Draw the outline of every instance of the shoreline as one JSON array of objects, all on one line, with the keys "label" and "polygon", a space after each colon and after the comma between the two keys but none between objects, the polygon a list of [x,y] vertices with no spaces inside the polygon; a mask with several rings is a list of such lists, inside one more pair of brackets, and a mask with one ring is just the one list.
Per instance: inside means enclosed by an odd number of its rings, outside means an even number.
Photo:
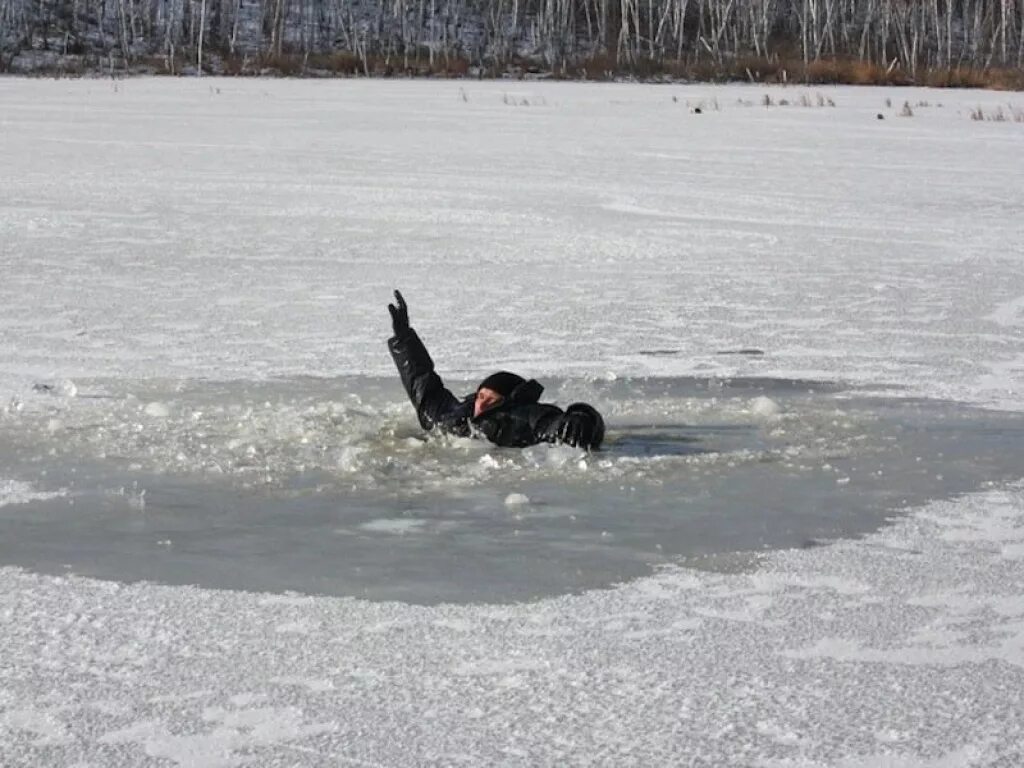
[{"label": "shoreline", "polygon": [[351,53],[337,52],[315,56],[304,54],[250,57],[207,55],[201,70],[194,61],[153,56],[128,64],[111,59],[105,65],[99,56],[58,56],[35,62],[18,62],[20,53],[0,67],[0,77],[111,79],[146,77],[205,77],[316,80],[342,79],[570,82],[659,84],[674,85],[714,85],[735,84],[800,87],[850,85],[973,89],[1024,93],[1024,70],[1013,68],[932,68],[910,73],[898,67],[884,68],[874,63],[836,58],[811,62],[738,59],[717,64],[710,62],[644,61],[635,66],[602,67],[609,62],[592,59],[559,68],[544,67],[533,61],[503,67],[470,65],[465,59],[454,59],[446,64],[397,66],[385,60],[361,60]]}]

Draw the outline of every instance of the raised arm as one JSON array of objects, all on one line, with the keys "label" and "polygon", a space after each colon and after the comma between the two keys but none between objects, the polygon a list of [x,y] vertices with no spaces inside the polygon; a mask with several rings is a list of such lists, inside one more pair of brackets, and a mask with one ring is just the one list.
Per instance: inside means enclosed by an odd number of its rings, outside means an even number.
[{"label": "raised arm", "polygon": [[392,318],[393,335],[388,342],[388,346],[406,391],[416,410],[420,425],[428,431],[436,424],[445,420],[460,404],[458,399],[446,388],[434,369],[434,363],[418,335],[410,326],[407,305],[400,292],[395,290],[396,304],[389,304],[388,308]]}]

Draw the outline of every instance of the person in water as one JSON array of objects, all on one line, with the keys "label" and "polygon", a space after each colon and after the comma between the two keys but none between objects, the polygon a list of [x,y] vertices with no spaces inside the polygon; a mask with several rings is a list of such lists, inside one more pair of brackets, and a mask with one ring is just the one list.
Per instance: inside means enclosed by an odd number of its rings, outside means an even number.
[{"label": "person in water", "polygon": [[556,405],[538,402],[544,388],[537,382],[507,371],[498,371],[485,378],[473,393],[461,399],[452,394],[435,371],[434,363],[418,335],[410,326],[407,306],[400,292],[395,290],[396,304],[389,304],[394,334],[388,341],[388,346],[406,391],[416,411],[420,425],[426,430],[435,429],[462,437],[482,436],[501,447],[523,447],[541,443],[559,443],[596,451],[604,439],[604,422],[599,412],[587,403],[574,403],[563,410]]}]

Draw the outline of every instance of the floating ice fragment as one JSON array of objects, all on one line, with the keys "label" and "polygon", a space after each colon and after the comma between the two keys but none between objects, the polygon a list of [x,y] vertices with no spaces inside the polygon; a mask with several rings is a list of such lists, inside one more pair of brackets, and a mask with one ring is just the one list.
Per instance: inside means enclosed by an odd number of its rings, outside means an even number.
[{"label": "floating ice fragment", "polygon": [[780,406],[770,398],[764,396],[760,396],[753,399],[750,404],[750,412],[755,415],[764,418],[775,418],[780,414],[781,410]]},{"label": "floating ice fragment", "polygon": [[520,506],[530,504],[530,500],[529,497],[521,493],[511,493],[506,497],[504,502],[506,506]]},{"label": "floating ice fragment", "polygon": [[499,462],[490,454],[486,454],[479,458],[478,462],[480,466],[488,468],[495,469],[500,466]]},{"label": "floating ice fragment", "polygon": [[55,396],[74,397],[78,394],[78,389],[74,382],[70,380],[64,380],[58,384],[54,384],[41,382],[34,383],[32,389],[35,391],[50,394]]},{"label": "floating ice fragment", "polygon": [[359,524],[358,528],[364,531],[396,535],[403,535],[409,533],[413,533],[426,527],[428,521],[422,519],[410,518],[379,518]]},{"label": "floating ice fragment", "polygon": [[564,467],[571,462],[577,459],[579,450],[567,445],[555,445],[551,446],[537,446],[540,450],[535,452],[534,456],[541,459],[544,464],[551,468],[557,468]]},{"label": "floating ice fragment", "polygon": [[67,494],[64,490],[53,492],[35,490],[29,483],[13,480],[0,481],[0,507],[11,504],[21,504],[39,500],[51,499]]},{"label": "floating ice fragment", "polygon": [[363,446],[344,446],[339,453],[337,463],[337,468],[342,471],[353,472],[358,470],[362,467],[362,463],[361,459],[366,450]]}]

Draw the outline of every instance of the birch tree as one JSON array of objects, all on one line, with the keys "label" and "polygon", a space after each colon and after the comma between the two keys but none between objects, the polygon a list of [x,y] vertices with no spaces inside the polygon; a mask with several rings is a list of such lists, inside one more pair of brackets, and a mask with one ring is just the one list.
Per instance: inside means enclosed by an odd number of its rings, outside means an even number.
[{"label": "birch tree", "polygon": [[735,71],[742,56],[772,62],[796,52],[806,66],[825,58],[853,59],[890,71],[897,67],[915,77],[922,68],[1024,68],[1024,0],[0,0],[0,67],[16,59],[30,62],[33,51],[42,50],[95,63],[112,57],[127,64],[142,56],[162,56],[169,72],[187,57],[200,70],[216,66],[218,59],[240,55],[283,57],[343,52],[357,57],[365,74],[380,66],[408,69],[425,57],[430,68],[474,65],[502,69],[521,58],[554,69],[611,54],[623,68],[654,68],[676,62],[693,65],[711,59],[721,72]]}]

